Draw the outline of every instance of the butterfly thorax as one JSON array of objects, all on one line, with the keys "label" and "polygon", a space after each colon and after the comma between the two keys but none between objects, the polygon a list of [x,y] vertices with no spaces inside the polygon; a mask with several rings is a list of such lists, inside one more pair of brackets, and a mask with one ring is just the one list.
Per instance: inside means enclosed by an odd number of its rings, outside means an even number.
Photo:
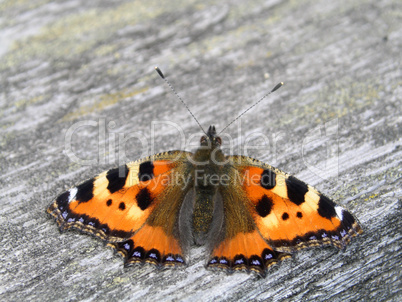
[{"label": "butterfly thorax", "polygon": [[216,131],[214,126],[210,126],[206,136],[201,137],[201,144],[198,150],[194,153],[193,160],[194,167],[195,197],[194,208],[192,217],[193,233],[196,243],[203,244],[211,228],[214,215],[214,211],[216,206],[214,198],[216,195],[218,187],[222,180],[222,173],[225,160],[225,156],[220,148],[221,143],[221,139],[217,136]]}]

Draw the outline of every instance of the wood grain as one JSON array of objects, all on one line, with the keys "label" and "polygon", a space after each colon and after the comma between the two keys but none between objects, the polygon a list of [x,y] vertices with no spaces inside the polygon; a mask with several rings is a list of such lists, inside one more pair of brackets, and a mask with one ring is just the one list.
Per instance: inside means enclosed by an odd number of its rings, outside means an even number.
[{"label": "wood grain", "polygon": [[[7,0],[0,3],[0,241],[0,300],[5,301],[99,301],[133,300],[144,301],[397,301],[402,297],[401,270],[402,259],[401,244],[402,108],[401,95],[402,4],[398,1],[234,1],[86,1]],[[165,150],[183,149],[190,150],[199,139],[197,125],[152,68],[156,65],[161,68],[205,128],[212,124],[221,129],[278,83],[284,81],[284,86],[226,130],[223,139],[232,143],[231,153],[250,155],[297,176],[331,197],[358,217],[365,232],[342,251],[327,247],[299,251],[293,258],[271,268],[264,280],[253,274],[237,273],[231,275],[205,270],[206,253],[203,248],[191,248],[191,262],[187,268],[159,271],[150,266],[124,268],[122,259],[96,239],[73,232],[59,233],[55,223],[44,211],[57,195],[72,186],[120,163]],[[261,146],[252,150],[243,148],[253,134],[257,138],[248,144]],[[183,130],[186,146],[174,124]]]}]

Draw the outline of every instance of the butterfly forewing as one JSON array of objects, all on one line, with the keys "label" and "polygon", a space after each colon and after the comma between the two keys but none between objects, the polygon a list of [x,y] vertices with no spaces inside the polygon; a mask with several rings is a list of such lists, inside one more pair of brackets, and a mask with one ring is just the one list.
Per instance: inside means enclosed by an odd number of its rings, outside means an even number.
[{"label": "butterfly forewing", "polygon": [[173,151],[159,154],[127,164],[121,167],[107,171],[61,194],[49,207],[47,211],[56,218],[61,230],[74,228],[96,236],[110,243],[125,256],[128,262],[139,262],[145,261],[157,263],[180,264],[184,262],[177,229],[177,221],[178,213],[190,182],[178,181],[174,178],[178,175],[189,175],[188,157],[191,154],[180,151]]},{"label": "butterfly forewing", "polygon": [[310,246],[329,244],[341,248],[351,240],[349,239],[362,231],[356,219],[346,210],[312,187],[292,176],[257,160],[241,156],[232,158],[232,160],[243,191],[252,205],[252,216],[257,227],[262,236],[278,251],[288,252]]}]

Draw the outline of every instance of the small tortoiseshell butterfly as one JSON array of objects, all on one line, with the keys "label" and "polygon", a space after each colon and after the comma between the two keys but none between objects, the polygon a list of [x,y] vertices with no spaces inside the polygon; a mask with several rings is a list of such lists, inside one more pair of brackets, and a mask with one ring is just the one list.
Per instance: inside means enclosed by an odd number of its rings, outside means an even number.
[{"label": "small tortoiseshell butterfly", "polygon": [[[171,151],[157,154],[102,173],[61,194],[46,210],[56,219],[61,230],[74,228],[101,238],[125,257],[125,263],[151,263],[161,266],[183,265],[188,261],[187,254],[190,244],[207,245],[210,250],[207,266],[237,270],[253,270],[264,276],[269,266],[284,258],[289,257],[291,252],[303,248],[327,244],[342,248],[356,235],[362,232],[357,220],[347,211],[309,185],[267,164],[246,156],[225,156],[220,148],[222,142],[214,126],[210,126],[205,136],[201,137],[199,149],[194,153],[182,151]],[[163,79],[163,74],[157,69]]]}]

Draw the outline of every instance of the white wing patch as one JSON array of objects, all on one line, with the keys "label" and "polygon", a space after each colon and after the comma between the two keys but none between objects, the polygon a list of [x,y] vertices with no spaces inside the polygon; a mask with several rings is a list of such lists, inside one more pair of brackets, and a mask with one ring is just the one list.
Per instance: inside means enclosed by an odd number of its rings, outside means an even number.
[{"label": "white wing patch", "polygon": [[75,186],[73,189],[72,187],[69,191],[68,203],[70,203],[74,200],[76,195],[78,191],[78,190]]},{"label": "white wing patch", "polygon": [[336,206],[335,209],[337,215],[342,222],[343,220],[343,213],[344,209],[342,207],[338,206]]}]

